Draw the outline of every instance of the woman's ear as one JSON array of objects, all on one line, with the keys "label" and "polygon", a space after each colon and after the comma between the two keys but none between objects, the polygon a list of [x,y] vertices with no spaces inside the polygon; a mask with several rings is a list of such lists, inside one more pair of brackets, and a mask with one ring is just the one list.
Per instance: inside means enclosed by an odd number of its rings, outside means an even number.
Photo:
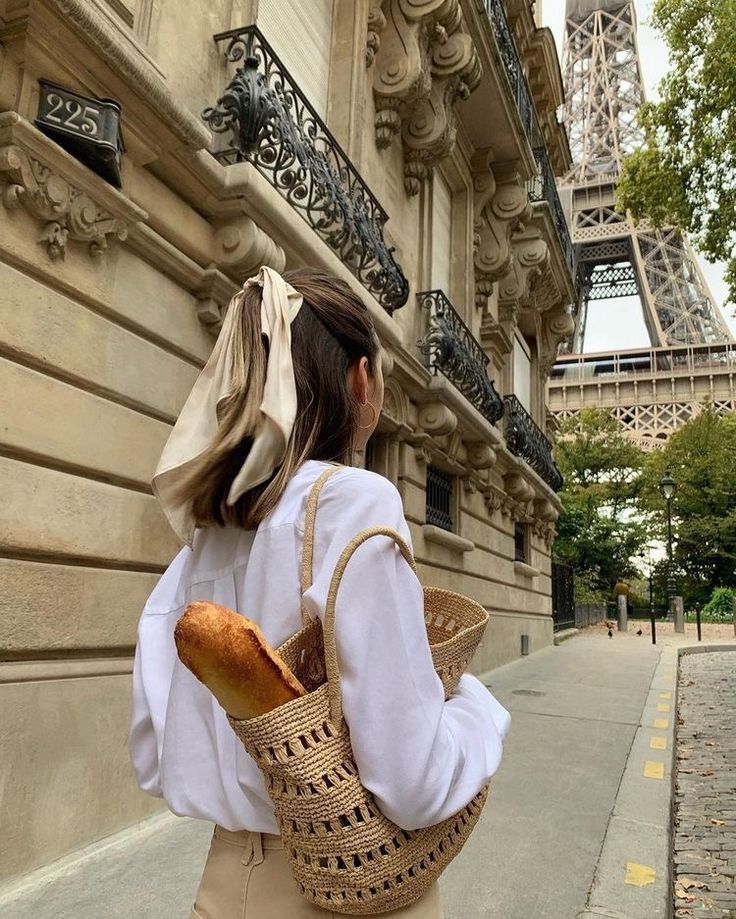
[{"label": "woman's ear", "polygon": [[348,373],[348,386],[358,404],[364,405],[368,400],[369,384],[368,359],[364,356],[350,366]]}]

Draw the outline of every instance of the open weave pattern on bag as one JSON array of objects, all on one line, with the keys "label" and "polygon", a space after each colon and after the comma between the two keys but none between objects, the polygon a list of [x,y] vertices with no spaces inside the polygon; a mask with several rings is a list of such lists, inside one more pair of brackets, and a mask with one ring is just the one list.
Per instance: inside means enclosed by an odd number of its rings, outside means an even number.
[{"label": "open weave pattern on bag", "polygon": [[[314,619],[279,648],[279,654],[306,687],[309,693],[257,718],[244,721],[229,718],[232,727],[263,772],[285,844],[291,870],[303,896],[322,908],[351,915],[369,915],[400,908],[420,898],[460,850],[479,818],[489,790],[486,786],[461,812],[432,827],[405,832],[382,814],[371,794],[362,785],[353,757],[347,725],[343,719],[338,726],[331,723],[328,687],[325,681],[321,623]],[[489,617],[482,605],[449,591],[429,587],[424,589],[426,626],[434,663],[448,696],[453,692],[479,642]]]},{"label": "open weave pattern on bag", "polygon": [[231,725],[265,775],[268,792],[272,798],[293,875],[304,897],[322,908],[352,915],[369,915],[399,908],[419,898],[460,850],[479,817],[489,789],[484,788],[461,812],[435,826],[415,831],[403,830],[382,814],[371,794],[363,787],[352,754],[348,730],[344,720],[338,727],[331,723],[327,685],[323,686],[260,717],[244,721],[229,718]]}]

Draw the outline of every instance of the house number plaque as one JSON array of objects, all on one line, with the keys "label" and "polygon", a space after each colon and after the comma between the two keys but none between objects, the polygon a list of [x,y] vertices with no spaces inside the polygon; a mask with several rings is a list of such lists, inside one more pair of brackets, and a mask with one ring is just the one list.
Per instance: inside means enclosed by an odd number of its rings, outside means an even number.
[{"label": "house number plaque", "polygon": [[120,162],[123,147],[120,132],[120,106],[114,101],[88,98],[44,80],[40,80],[40,95],[36,126],[70,153],[105,179],[118,187],[121,187]]}]

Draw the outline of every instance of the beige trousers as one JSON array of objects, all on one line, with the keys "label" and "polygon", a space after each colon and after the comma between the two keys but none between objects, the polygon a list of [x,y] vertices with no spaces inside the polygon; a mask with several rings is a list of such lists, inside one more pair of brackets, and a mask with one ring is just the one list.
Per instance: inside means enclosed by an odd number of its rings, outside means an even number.
[{"label": "beige trousers", "polygon": [[[281,836],[246,832],[231,832],[216,826],[196,899],[189,919],[331,919],[342,919],[337,913],[325,911],[306,900],[299,892],[290,872]],[[379,915],[393,919],[443,919],[438,885],[434,884],[420,900],[404,908]]]}]

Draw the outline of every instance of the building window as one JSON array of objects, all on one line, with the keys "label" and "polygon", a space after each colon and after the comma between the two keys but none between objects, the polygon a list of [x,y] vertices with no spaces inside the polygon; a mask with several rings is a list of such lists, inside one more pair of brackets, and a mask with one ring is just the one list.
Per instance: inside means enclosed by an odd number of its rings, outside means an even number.
[{"label": "building window", "polygon": [[426,522],[430,524],[449,531],[453,531],[453,516],[452,509],[454,494],[454,478],[433,466],[429,466],[427,470],[426,491]]},{"label": "building window", "polygon": [[514,529],[514,560],[517,561],[528,563],[529,559],[528,530],[528,526],[522,523],[516,523]]},{"label": "building window", "polygon": [[328,100],[334,0],[310,0],[309,5],[297,0],[259,0],[257,24],[298,85],[307,96],[319,115],[326,119]]},{"label": "building window", "polygon": [[532,366],[530,350],[528,344],[517,335],[514,339],[513,364],[513,393],[529,414],[533,416],[532,397]]},{"label": "building window", "polygon": [[432,181],[432,235],[431,266],[431,290],[442,290],[449,299],[451,295],[452,218],[452,193],[450,188],[439,172],[435,171]]}]

